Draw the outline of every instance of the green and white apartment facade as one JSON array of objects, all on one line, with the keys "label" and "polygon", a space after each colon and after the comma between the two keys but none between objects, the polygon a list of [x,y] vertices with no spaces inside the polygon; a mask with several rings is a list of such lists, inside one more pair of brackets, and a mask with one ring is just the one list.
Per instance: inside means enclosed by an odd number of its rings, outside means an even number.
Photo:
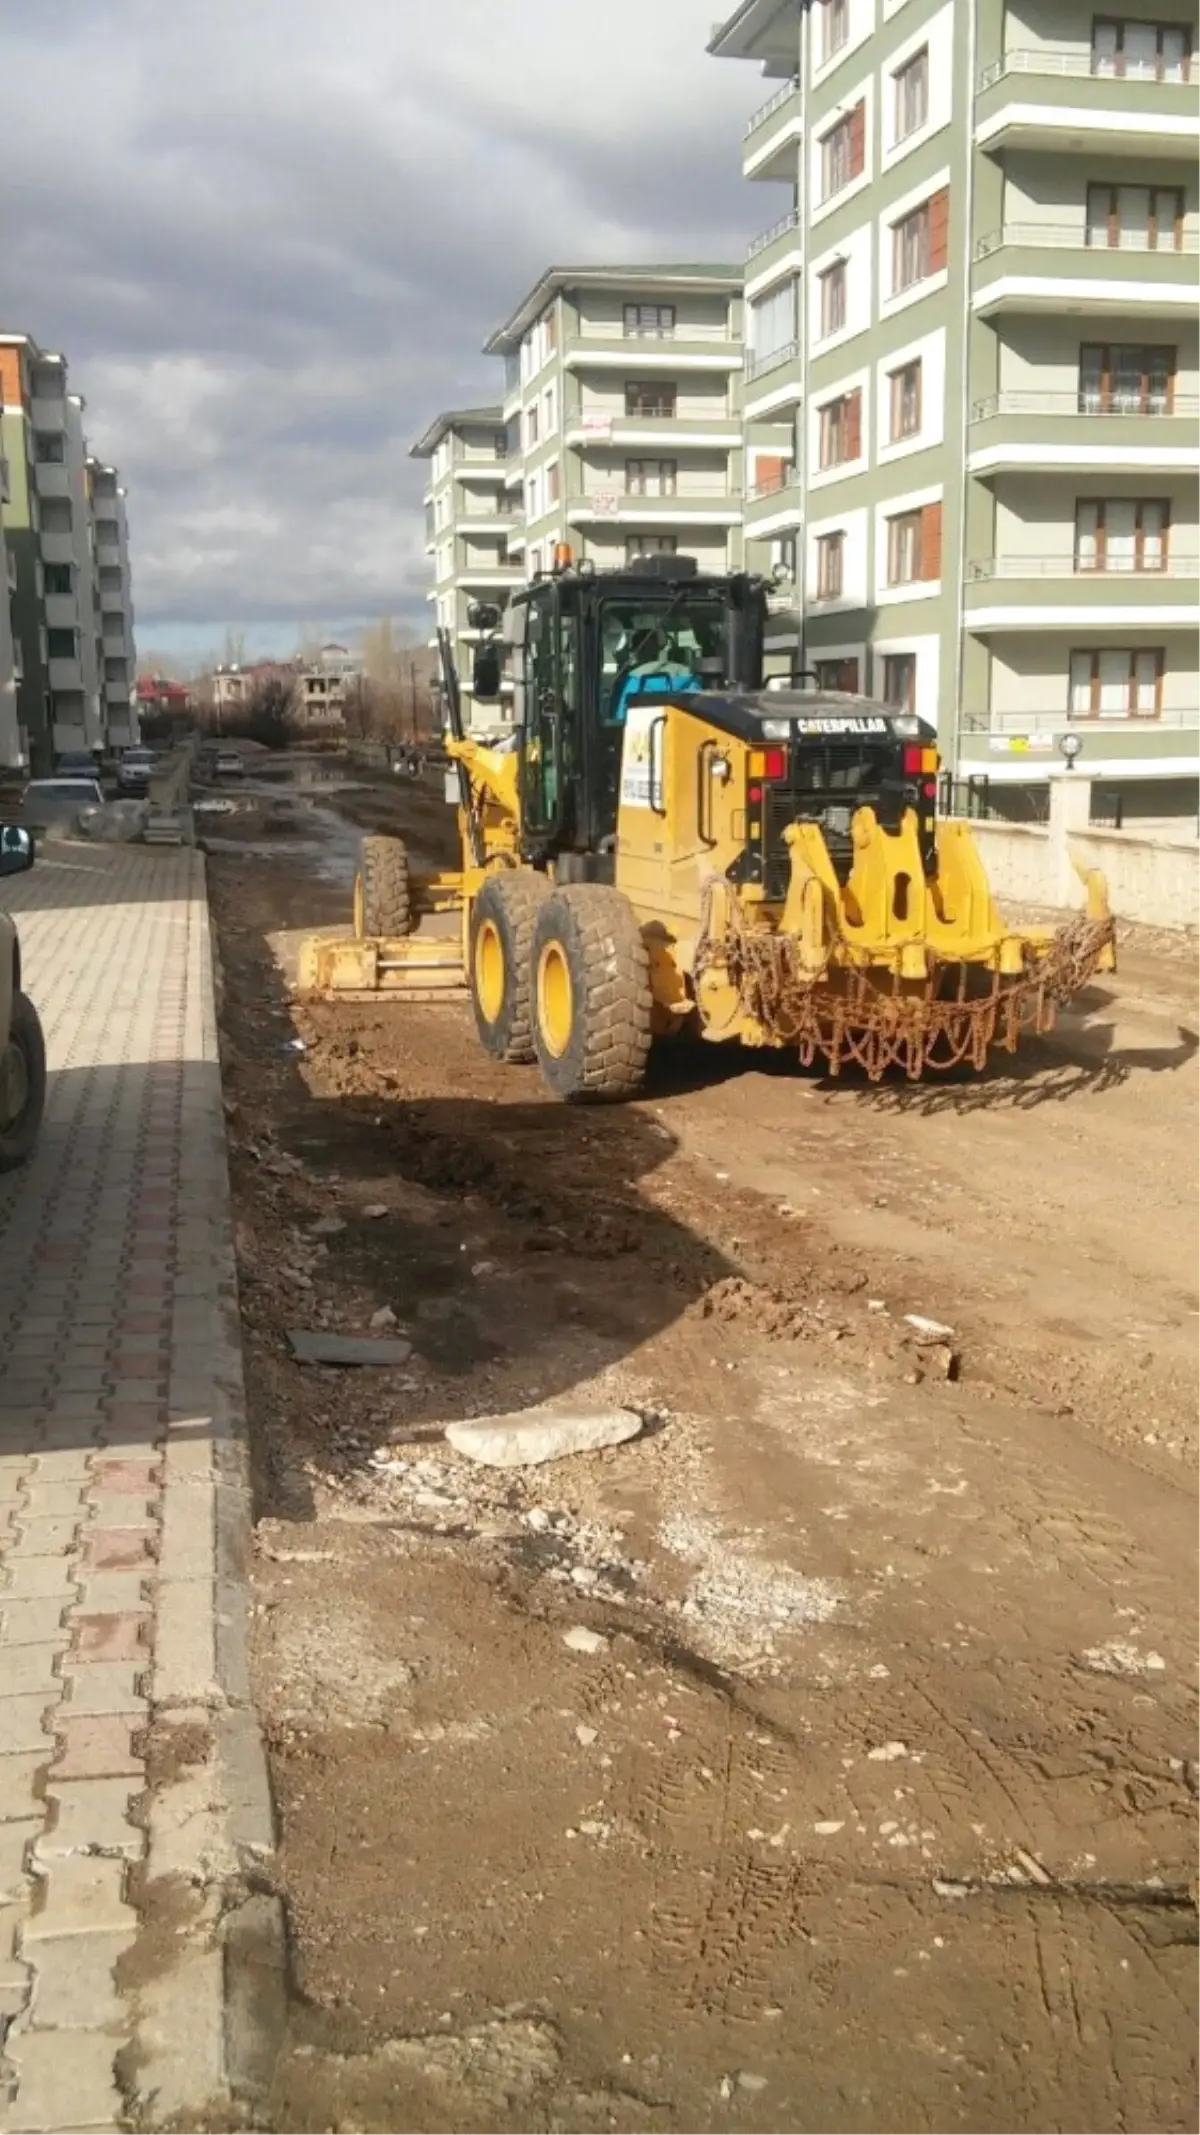
[{"label": "green and white apartment facade", "polygon": [[1127,811],[1152,816],[1195,812],[1198,738],[1197,333],[1197,95],[1193,29],[1176,3],[1099,13],[1083,0],[746,0],[712,36],[711,53],[753,61],[776,85],[745,131],[742,168],[778,201],[745,261],[745,547],[749,564],[794,563],[798,601],[792,645],[824,681],[875,691],[937,720],[943,752],[960,774],[983,773],[1031,806],[1061,762],[1062,736],[1078,734],[1081,770],[1120,789]]},{"label": "green and white apartment facade", "polygon": [[472,600],[506,601],[512,588],[550,567],[560,543],[604,569],[623,564],[633,555],[673,549],[696,557],[701,569],[724,571],[742,563],[742,270],[735,265],[684,265],[549,268],[484,347],[504,364],[502,393],[494,405],[441,413],[411,449],[431,464],[426,498],[426,547],[434,566],[433,600],[438,623],[455,633],[461,674],[473,636],[466,614]]},{"label": "green and white apartment facade", "polygon": [[68,390],[67,361],[22,335],[0,333],[0,608],[0,766],[48,773],[61,753],[119,748],[137,739],[133,617],[124,493],[117,470],[89,457],[84,432],[84,401]]}]

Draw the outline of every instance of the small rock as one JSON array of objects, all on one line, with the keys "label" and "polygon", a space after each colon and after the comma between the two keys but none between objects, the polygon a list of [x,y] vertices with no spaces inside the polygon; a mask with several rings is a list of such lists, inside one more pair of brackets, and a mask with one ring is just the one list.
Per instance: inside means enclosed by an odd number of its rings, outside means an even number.
[{"label": "small rock", "polygon": [[581,1747],[591,1747],[597,1739],[598,1733],[597,1729],[580,1723],[575,1730],[575,1736]]},{"label": "small rock", "polygon": [[572,1410],[539,1409],[448,1424],[444,1433],[449,1444],[466,1457],[488,1466],[506,1468],[540,1464],[546,1461],[616,1445],[634,1438],[642,1428],[641,1415],[630,1409]]},{"label": "small rock", "polygon": [[872,1748],[867,1753],[867,1761],[890,1762],[907,1757],[908,1753],[907,1745],[899,1741],[890,1741]]},{"label": "small rock", "polygon": [[952,1327],[920,1314],[908,1313],[904,1315],[904,1322],[915,1330],[918,1337],[926,1341],[943,1341],[953,1337],[954,1331]]},{"label": "small rock", "polygon": [[886,1303],[883,1299],[869,1298],[867,1301],[867,1309],[874,1313],[884,1313],[887,1309]]},{"label": "small rock", "polygon": [[335,1216],[325,1216],[318,1219],[311,1227],[312,1236],[321,1237],[327,1237],[336,1235],[346,1230],[346,1225],[343,1220]]},{"label": "small rock", "polygon": [[383,1367],[406,1363],[412,1354],[412,1345],[407,1340],[338,1335],[310,1329],[287,1329],[287,1339],[297,1360],[303,1363],[350,1367],[370,1366]]},{"label": "small rock", "polygon": [[490,1277],[497,1272],[496,1264],[493,1260],[483,1259],[472,1265],[471,1273],[474,1278],[479,1279]]},{"label": "small rock", "polygon": [[815,1834],[823,1837],[835,1835],[844,1828],[844,1820],[824,1820],[815,1823],[813,1827]]},{"label": "small rock", "polygon": [[533,1531],[539,1533],[547,1531],[550,1527],[551,1523],[549,1514],[541,1507],[532,1509],[525,1514],[525,1523]]},{"label": "small rock", "polygon": [[593,1586],[597,1583],[598,1575],[594,1569],[585,1566],[577,1565],[571,1568],[570,1576],[571,1582],[579,1588],[585,1588]]},{"label": "small rock", "polygon": [[608,1647],[609,1642],[606,1636],[580,1624],[580,1626],[574,1626],[563,1634],[563,1643],[572,1651],[593,1656]]},{"label": "small rock", "polygon": [[731,2099],[734,2093],[734,2080],[727,2075],[721,2081],[719,2088],[719,2094],[721,2098],[726,2100]]},{"label": "small rock", "polygon": [[372,1330],[380,1330],[395,1326],[397,1322],[397,1316],[390,1306],[383,1306],[371,1315],[369,1325]]},{"label": "small rock", "polygon": [[767,2079],[759,2074],[743,2071],[738,2073],[737,2079],[737,2087],[744,2092],[757,2093],[763,2091],[767,2086]]},{"label": "small rock", "polygon": [[387,1216],[388,1210],[385,1204],[370,1204],[363,1208],[362,1213],[363,1217],[370,1220],[380,1220]]}]

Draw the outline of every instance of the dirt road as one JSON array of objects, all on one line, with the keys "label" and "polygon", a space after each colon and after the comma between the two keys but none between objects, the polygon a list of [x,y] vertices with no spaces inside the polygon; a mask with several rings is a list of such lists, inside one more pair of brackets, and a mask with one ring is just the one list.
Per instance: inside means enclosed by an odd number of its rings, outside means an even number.
[{"label": "dirt road", "polygon": [[[662,1059],[643,1103],[587,1114],[550,1104],[534,1072],[493,1067],[459,1009],[289,1008],[278,973],[295,930],[345,918],[346,819],[403,816],[432,858],[445,829],[434,798],[336,795],[219,825],[210,876],[224,972],[223,1037],[257,1490],[256,1671],[279,1808],[294,1999],[257,2124],[274,2129],[1176,2129],[1195,2125],[1195,1235],[1196,1015],[1187,960],[1142,947],[1015,1076],[930,1091],[855,1086],[715,1053]],[[632,1444],[541,1469],[501,1473],[465,1463],[440,1438],[445,1421],[566,1393],[636,1406],[646,1427]],[[404,1368],[342,1375],[289,1361],[286,1326],[363,1331],[385,1306],[414,1345]],[[954,1329],[931,1344],[904,1317],[912,1311]]]}]

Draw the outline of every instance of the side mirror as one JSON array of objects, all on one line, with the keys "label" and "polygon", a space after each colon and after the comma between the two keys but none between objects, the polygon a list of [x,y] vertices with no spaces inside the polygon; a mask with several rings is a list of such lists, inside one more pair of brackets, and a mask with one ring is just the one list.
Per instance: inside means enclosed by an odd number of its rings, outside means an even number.
[{"label": "side mirror", "polygon": [[484,644],[475,649],[472,666],[472,694],[477,700],[492,702],[500,697],[501,667],[500,653],[494,645]]},{"label": "side mirror", "polygon": [[34,865],[35,851],[32,833],[27,829],[12,825],[0,826],[0,877],[26,871]]}]

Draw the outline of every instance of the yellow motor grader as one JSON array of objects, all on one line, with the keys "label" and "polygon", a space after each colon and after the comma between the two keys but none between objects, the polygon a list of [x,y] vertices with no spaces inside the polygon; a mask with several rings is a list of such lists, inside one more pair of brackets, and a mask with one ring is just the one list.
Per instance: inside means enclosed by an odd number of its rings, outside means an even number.
[{"label": "yellow motor grader", "polygon": [[861,697],[763,682],[764,633],[774,588],[748,575],[704,576],[686,556],[647,556],[621,571],[597,572],[561,551],[554,570],[516,593],[507,611],[478,607],[472,694],[485,703],[511,689],[512,727],[497,746],[465,734],[449,638],[439,639],[463,863],[453,873],[416,874],[399,839],[366,838],[350,936],[309,939],[302,951],[298,985],[310,994],[433,999],[468,993],[481,1044],[499,1060],[537,1063],[553,1092],[568,1100],[624,1099],[639,1088],[655,1038],[685,1031],[707,1040],[791,1048],[835,1074],[850,1062],[876,1080],[894,1065],[912,1078],[985,1060],[1053,1022],[1054,1009],[1115,959],[1104,879],[1086,875],[1087,910],[1056,931],[1006,926],[993,899],[969,824],[939,818],[935,733],[922,720]]}]

